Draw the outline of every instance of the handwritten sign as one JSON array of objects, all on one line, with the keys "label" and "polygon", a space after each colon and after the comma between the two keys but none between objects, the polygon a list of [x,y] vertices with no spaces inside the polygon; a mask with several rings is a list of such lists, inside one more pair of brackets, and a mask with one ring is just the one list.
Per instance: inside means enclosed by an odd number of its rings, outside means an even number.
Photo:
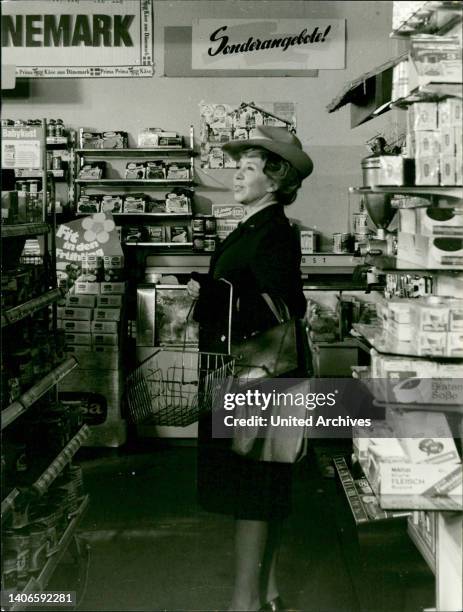
[{"label": "handwritten sign", "polygon": [[192,69],[228,70],[233,69],[245,70],[306,69],[341,69],[345,67],[345,19],[269,19],[255,20],[233,19],[212,19],[193,21]]}]

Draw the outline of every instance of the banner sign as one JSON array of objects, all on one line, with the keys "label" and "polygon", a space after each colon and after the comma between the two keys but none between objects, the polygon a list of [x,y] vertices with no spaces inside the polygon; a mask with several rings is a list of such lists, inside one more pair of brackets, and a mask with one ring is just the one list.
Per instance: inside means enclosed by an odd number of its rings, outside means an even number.
[{"label": "banner sign", "polygon": [[228,70],[233,69],[245,70],[306,69],[343,69],[345,65],[345,19],[257,19],[253,20],[235,19],[212,19],[193,21],[192,69]]},{"label": "banner sign", "polygon": [[2,4],[1,29],[3,63],[16,65],[16,77],[38,78],[115,77],[150,77],[154,74],[153,55],[153,21],[152,0],[33,0],[4,0]]}]

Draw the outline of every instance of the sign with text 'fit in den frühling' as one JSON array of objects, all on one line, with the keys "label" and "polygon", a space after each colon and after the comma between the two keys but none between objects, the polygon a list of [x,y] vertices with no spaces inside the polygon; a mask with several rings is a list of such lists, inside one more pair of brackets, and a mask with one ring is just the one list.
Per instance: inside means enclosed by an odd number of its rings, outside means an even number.
[{"label": "sign with text 'fit in den fr\u00fchling'", "polygon": [[212,19],[193,21],[192,48],[192,69],[252,70],[261,69],[262,71],[280,69],[296,70],[307,69],[343,69],[345,65],[345,19],[257,19],[253,20],[235,19]]},{"label": "sign with text 'fit in den fr\u00fchling'", "polygon": [[16,76],[32,78],[99,77],[149,77],[153,75],[153,21],[152,0],[120,0],[116,1],[83,0],[3,0],[1,20],[2,62],[16,66]]}]

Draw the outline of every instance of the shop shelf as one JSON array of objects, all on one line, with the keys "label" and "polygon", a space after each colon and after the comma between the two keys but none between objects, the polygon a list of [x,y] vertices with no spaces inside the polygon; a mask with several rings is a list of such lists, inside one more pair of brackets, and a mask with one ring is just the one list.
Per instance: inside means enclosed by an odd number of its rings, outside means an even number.
[{"label": "shop shelf", "polygon": [[90,434],[90,428],[85,423],[52,462],[35,481],[32,485],[32,487],[39,495],[43,495],[48,489],[53,482],[59,475],[67,464],[71,461],[73,456],[79,449]]},{"label": "shop shelf", "polygon": [[390,102],[390,107],[392,108],[407,109],[412,104],[418,102],[425,102],[438,101],[450,97],[462,97],[462,87],[461,83],[431,83],[417,87],[419,88],[407,96]]},{"label": "shop shelf", "polygon": [[19,489],[14,488],[2,501],[1,506],[1,520],[3,524],[3,522],[9,514],[13,507],[15,499],[17,498],[20,493]]},{"label": "shop shelf", "polygon": [[[44,175],[41,170],[37,169],[21,168],[23,169],[15,169],[15,174],[16,178],[26,178],[24,179],[33,178],[40,178]],[[64,169],[51,169],[46,171],[51,174],[56,178],[64,178],[65,174]]]},{"label": "shop shelf", "polygon": [[[21,592],[24,596],[31,593],[43,593],[45,590],[49,581],[67,549],[86,510],[89,502],[89,497],[87,494],[83,499],[77,511],[68,525],[59,542],[57,552],[51,556],[41,571],[38,577],[32,577]],[[19,603],[7,608],[11,611],[22,610],[28,605],[24,603]]]},{"label": "shop shelf", "polygon": [[20,305],[9,308],[2,313],[1,326],[3,328],[8,325],[15,323],[26,317],[31,315],[37,311],[55,302],[63,297],[63,293],[60,289],[56,288],[47,292]]},{"label": "shop shelf", "polygon": [[195,183],[190,179],[130,179],[118,178],[96,179],[86,179],[76,178],[75,183],[83,185],[88,185],[95,184],[93,185],[122,186],[140,186],[171,185],[175,184],[186,185],[191,185]]},{"label": "shop shelf", "polygon": [[[428,33],[438,35],[445,33],[449,29],[461,21],[461,15],[462,7],[461,2],[451,1],[438,1],[430,0],[422,5],[394,30],[389,35],[394,38],[409,38],[411,35]],[[439,11],[448,13],[443,20],[440,20],[439,24],[433,24],[430,20],[430,16]]]},{"label": "shop shelf", "polygon": [[430,359],[446,362],[452,362],[461,361],[461,357],[457,357],[436,355],[418,355],[413,350],[407,351],[399,351],[392,346],[385,335],[383,329],[378,326],[358,323],[353,325],[353,332],[350,333],[355,336],[357,334],[363,338],[379,353],[406,357],[410,357],[429,360]]},{"label": "shop shelf", "polygon": [[[374,187],[353,187],[349,188],[350,192],[363,194],[374,193],[400,194],[403,195],[429,195],[444,196],[463,200],[463,186],[376,186]],[[459,204],[463,206],[463,202],[453,204],[450,206],[454,207]]]},{"label": "shop shelf", "polygon": [[153,242],[127,242],[123,245],[128,246],[137,247],[135,246],[158,248],[163,248],[165,247],[170,249],[173,248],[180,248],[184,249],[188,248],[192,248],[193,244],[192,242],[177,243],[171,242],[151,243]]},{"label": "shop shelf", "polygon": [[431,570],[435,574],[436,572],[436,561],[435,556],[429,545],[423,537],[420,532],[414,524],[409,520],[408,522],[407,531],[409,536],[413,542],[424,558]]},{"label": "shop shelf", "polygon": [[50,229],[48,225],[45,223],[38,222],[40,223],[29,223],[13,225],[1,225],[1,238],[15,238],[20,237],[35,236],[48,233]]},{"label": "shop shelf", "polygon": [[4,409],[1,414],[1,431],[9,425],[25,412],[41,397],[62,379],[78,365],[77,361],[74,357],[70,357],[54,369],[36,384],[23,394],[14,402]]},{"label": "shop shelf", "polygon": [[446,274],[447,275],[461,275],[462,271],[461,269],[443,268],[429,268],[422,265],[414,264],[408,261],[402,260],[393,256],[382,255],[378,256],[368,256],[368,263],[384,273],[389,272],[411,273],[422,272],[428,275]]},{"label": "shop shelf", "polygon": [[118,157],[122,158],[131,157],[149,157],[157,155],[176,154],[181,154],[190,156],[195,154],[191,148],[177,147],[159,147],[157,148],[129,148],[107,149],[75,149],[75,152],[84,157],[90,158],[91,157]]},{"label": "shop shelf", "polygon": [[[176,218],[174,217],[183,218],[189,218],[194,215],[191,213],[130,213],[113,213],[109,213],[114,217],[129,217],[134,218],[142,217],[171,218]],[[77,216],[87,216],[95,213],[77,213],[76,217]]]}]

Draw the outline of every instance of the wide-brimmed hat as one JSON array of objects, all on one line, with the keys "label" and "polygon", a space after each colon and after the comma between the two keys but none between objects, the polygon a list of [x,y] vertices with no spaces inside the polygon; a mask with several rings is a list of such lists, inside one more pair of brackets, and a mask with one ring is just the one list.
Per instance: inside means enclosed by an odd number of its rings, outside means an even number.
[{"label": "wide-brimmed hat", "polygon": [[265,126],[260,126],[255,130],[259,133],[257,137],[245,140],[232,140],[223,145],[222,149],[234,159],[238,158],[243,150],[256,147],[261,147],[278,155],[293,165],[294,168],[298,171],[303,179],[310,175],[313,169],[313,163],[310,157],[303,151],[301,142],[296,136],[283,127]]}]

